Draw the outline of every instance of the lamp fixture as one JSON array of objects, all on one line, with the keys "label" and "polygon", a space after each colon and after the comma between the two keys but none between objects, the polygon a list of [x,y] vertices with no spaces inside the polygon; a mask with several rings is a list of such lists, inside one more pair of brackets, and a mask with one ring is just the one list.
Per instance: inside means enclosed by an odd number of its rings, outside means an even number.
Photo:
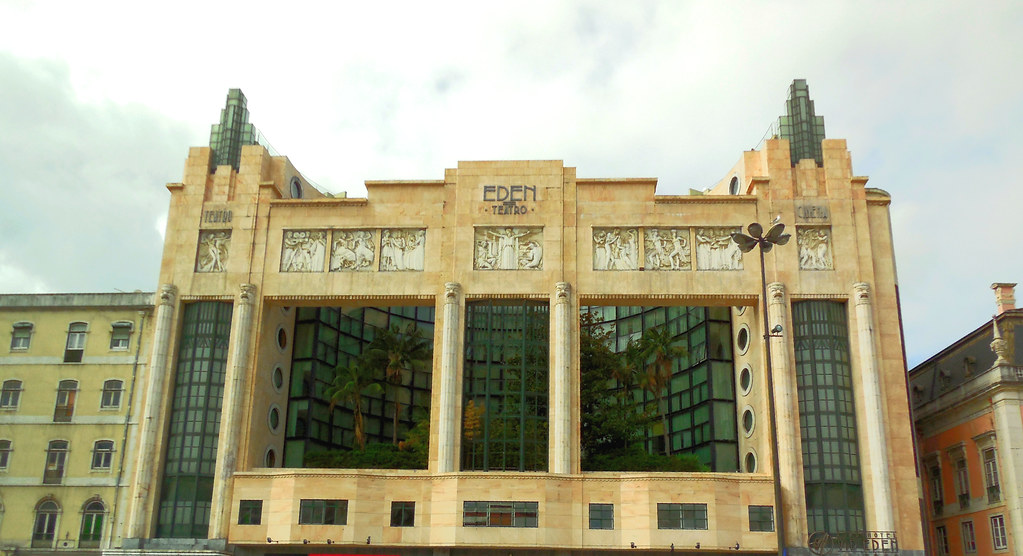
[{"label": "lamp fixture", "polygon": [[737,541],[735,545],[735,546],[729,548],[733,548],[733,549],[738,551],[740,549],[740,545]]},{"label": "lamp fixture", "polygon": [[367,545],[371,544],[371,536],[367,536],[366,543]]},{"label": "lamp fixture", "polygon": [[636,549],[636,545],[635,542],[630,542],[630,548]]},{"label": "lamp fixture", "polygon": [[329,545],[333,544],[333,542],[330,538],[326,539],[326,544]]},{"label": "lamp fixture", "polygon": [[701,543],[699,542],[697,542],[695,546],[696,549],[700,549],[701,547]]},{"label": "lamp fixture", "polygon": [[302,539],[302,543],[305,544],[309,544],[309,540],[307,539]]}]

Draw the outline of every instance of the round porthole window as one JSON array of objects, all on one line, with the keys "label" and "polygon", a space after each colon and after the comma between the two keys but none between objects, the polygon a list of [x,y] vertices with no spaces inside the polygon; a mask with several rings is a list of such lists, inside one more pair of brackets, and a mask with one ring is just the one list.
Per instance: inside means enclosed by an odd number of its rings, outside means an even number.
[{"label": "round porthole window", "polygon": [[736,177],[731,178],[729,186],[729,193],[732,195],[739,195],[739,181],[737,175]]},{"label": "round porthole window", "polygon": [[742,395],[748,395],[751,390],[752,384],[752,373],[751,368],[747,365],[742,368],[739,377],[739,383]]},{"label": "round porthole window", "polygon": [[748,451],[744,459],[744,463],[745,471],[749,473],[753,473],[757,471],[757,459],[756,454],[752,451]]},{"label": "round porthole window", "polygon": [[750,344],[750,333],[748,325],[744,324],[740,326],[740,327],[736,337],[736,343],[740,355],[745,355],[749,348]]},{"label": "round porthole window", "polygon": [[272,448],[267,448],[264,458],[264,466],[269,468],[276,467],[276,451]]},{"label": "round porthole window", "polygon": [[755,415],[751,406],[747,406],[743,411],[741,420],[744,433],[747,438],[751,436],[755,427]]},{"label": "round porthole window", "polygon": [[290,188],[291,198],[296,199],[302,198],[303,191],[301,182],[298,177],[293,177],[290,183]]},{"label": "round porthole window", "polygon": [[277,433],[279,428],[280,422],[280,411],[278,407],[274,404],[270,409],[268,415],[268,425],[272,433]]},{"label": "round porthole window", "polygon": [[287,343],[288,339],[287,337],[287,333],[283,326],[278,327],[276,337],[277,345],[280,350],[283,351],[287,348]]},{"label": "round porthole window", "polygon": [[282,368],[278,365],[276,365],[273,370],[271,375],[272,385],[274,389],[278,392],[282,391],[284,377]]}]

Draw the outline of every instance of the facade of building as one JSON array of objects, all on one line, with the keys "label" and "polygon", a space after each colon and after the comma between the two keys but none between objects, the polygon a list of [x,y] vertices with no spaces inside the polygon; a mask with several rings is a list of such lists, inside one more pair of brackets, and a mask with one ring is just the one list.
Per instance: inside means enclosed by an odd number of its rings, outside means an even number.
[{"label": "facade of building", "polygon": [[138,421],[135,388],[145,376],[150,356],[146,332],[152,312],[152,293],[0,295],[0,329],[7,333],[0,363],[0,554],[32,554],[71,549],[94,554],[121,543],[124,501],[129,500],[129,486],[136,459],[134,440]]},{"label": "facade of building", "polygon": [[997,314],[989,321],[910,371],[911,392],[925,512],[925,530],[933,554],[1018,554],[1023,531],[1023,359],[1023,334],[1015,335],[1016,329],[1023,328],[1023,310],[1015,308],[1014,284],[996,283],[991,286],[995,290]]},{"label": "facade of building", "polygon": [[[654,178],[584,178],[557,160],[462,162],[433,179],[368,181],[368,198],[336,198],[317,191],[288,160],[256,144],[241,144],[236,158],[220,156],[211,148],[191,148],[182,182],[169,184],[171,199],[152,333],[152,349],[124,542],[113,554],[204,552],[258,554],[580,554],[622,552],[776,553],[780,543],[793,555],[856,547],[879,553],[922,554],[923,547],[905,374],[887,194],[856,175],[844,140],[826,139],[803,82],[796,81],[781,136],[745,153],[714,188],[695,196],[658,195]],[[607,390],[657,414],[639,435],[645,453],[691,454],[707,471],[588,470],[593,455],[580,440],[591,416],[581,411],[581,344],[591,325],[608,332],[610,351],[622,354],[649,330],[667,331],[673,349],[665,384],[653,388],[608,375]],[[388,334],[425,343],[426,365],[402,365],[364,381],[368,358]],[[793,240],[764,255],[740,253],[730,234],[777,217],[788,224]],[[399,459],[419,450],[420,464],[330,467],[325,460],[392,444]],[[220,124],[218,151],[228,134]]]}]

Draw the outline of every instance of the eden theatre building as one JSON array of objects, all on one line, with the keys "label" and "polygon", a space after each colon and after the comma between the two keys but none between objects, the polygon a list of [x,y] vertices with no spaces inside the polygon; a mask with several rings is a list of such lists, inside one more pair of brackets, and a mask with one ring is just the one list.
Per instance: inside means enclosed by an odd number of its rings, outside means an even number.
[{"label": "eden theatre building", "polygon": [[[423,179],[366,182],[366,199],[322,194],[287,160],[259,144],[239,90],[233,91],[209,147],[191,148],[181,182],[169,184],[170,206],[152,328],[152,357],[143,389],[134,483],[118,553],[355,554],[449,555],[478,554],[708,553],[799,554],[842,552],[924,554],[907,396],[888,194],[855,174],[845,140],[827,139],[802,80],[795,81],[776,135],[756,150],[739,152],[738,162],[706,191],[680,196],[658,194],[656,178],[596,178],[556,160],[463,162]],[[596,381],[629,414],[649,414],[635,434],[632,453],[686,455],[699,471],[589,470],[594,453],[582,440],[593,423],[586,401],[594,389],[586,350],[595,328],[607,353],[624,355],[653,329],[670,336],[669,366],[652,388],[649,376],[614,372]],[[765,253],[740,251],[731,234],[780,218],[792,240]],[[383,369],[365,363],[387,334],[418,341],[419,352]],[[418,449],[421,465],[403,464]],[[637,368],[655,368],[653,354]]]}]

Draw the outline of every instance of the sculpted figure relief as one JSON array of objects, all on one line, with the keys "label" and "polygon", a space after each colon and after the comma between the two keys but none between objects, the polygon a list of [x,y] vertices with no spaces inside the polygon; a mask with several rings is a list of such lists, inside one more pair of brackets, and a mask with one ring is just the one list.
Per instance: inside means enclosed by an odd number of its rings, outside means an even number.
[{"label": "sculpted figure relief", "polygon": [[386,229],[382,231],[381,240],[380,262],[379,269],[383,271],[423,271],[425,261],[425,249],[426,229]]},{"label": "sculpted figure relief", "polygon": [[375,255],[376,246],[373,232],[368,230],[334,230],[329,270],[332,272],[341,271],[374,271]]},{"label": "sculpted figure relief", "polygon": [[644,228],[645,270],[691,270],[691,254],[688,228]]},{"label": "sculpted figure relief", "polygon": [[830,237],[830,228],[824,227],[798,227],[797,232],[797,240],[800,262],[800,268],[804,270],[829,270],[833,268]]},{"label": "sculpted figure relief", "polygon": [[722,227],[696,228],[697,270],[742,270],[741,253],[736,245],[731,239],[730,233],[742,231],[740,228]]},{"label": "sculpted figure relief", "polygon": [[327,232],[314,230],[289,230],[284,232],[284,237],[282,251],[281,272],[319,272],[323,270],[326,250]]},{"label": "sculpted figure relief", "polygon": [[474,238],[474,270],[535,270],[542,269],[543,257],[543,243],[542,228],[476,228]]},{"label": "sculpted figure relief", "polygon": [[231,232],[227,230],[209,230],[200,232],[198,250],[195,271],[200,272],[224,272],[229,252]]},{"label": "sculpted figure relief", "polygon": [[639,233],[638,228],[593,228],[593,270],[638,270],[639,244]]}]

